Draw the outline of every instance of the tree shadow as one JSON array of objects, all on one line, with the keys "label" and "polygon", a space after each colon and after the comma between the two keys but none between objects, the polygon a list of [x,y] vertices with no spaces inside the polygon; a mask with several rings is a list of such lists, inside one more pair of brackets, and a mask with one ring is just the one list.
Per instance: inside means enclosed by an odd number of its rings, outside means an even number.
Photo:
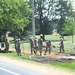
[{"label": "tree shadow", "polygon": [[11,53],[12,51],[5,52],[5,51],[0,49],[0,53]]}]

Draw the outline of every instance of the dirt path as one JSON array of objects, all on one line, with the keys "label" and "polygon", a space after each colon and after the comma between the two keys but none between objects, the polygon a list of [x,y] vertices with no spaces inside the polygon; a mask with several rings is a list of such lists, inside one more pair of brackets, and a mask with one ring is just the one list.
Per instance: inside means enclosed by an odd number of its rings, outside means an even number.
[{"label": "dirt path", "polygon": [[68,71],[56,68],[52,67],[45,67],[37,64],[37,65],[29,62],[25,62],[14,59],[9,58],[1,56],[0,57],[0,61],[1,61],[11,64],[21,67],[29,69],[35,71],[43,73],[46,75],[75,75],[75,74]]}]

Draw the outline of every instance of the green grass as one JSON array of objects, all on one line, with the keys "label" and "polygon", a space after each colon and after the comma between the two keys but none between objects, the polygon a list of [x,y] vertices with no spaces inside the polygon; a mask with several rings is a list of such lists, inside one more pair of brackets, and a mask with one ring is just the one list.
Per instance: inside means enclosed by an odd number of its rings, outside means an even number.
[{"label": "green grass", "polygon": [[0,53],[0,56],[11,57],[9,58],[21,59],[25,59],[30,58],[31,55],[29,54],[22,54],[22,56],[16,56],[18,55],[14,52],[10,52],[12,53]]},{"label": "green grass", "polygon": [[52,65],[54,66],[65,69],[69,70],[73,72],[75,72],[75,63],[66,63],[56,64],[56,63]]}]

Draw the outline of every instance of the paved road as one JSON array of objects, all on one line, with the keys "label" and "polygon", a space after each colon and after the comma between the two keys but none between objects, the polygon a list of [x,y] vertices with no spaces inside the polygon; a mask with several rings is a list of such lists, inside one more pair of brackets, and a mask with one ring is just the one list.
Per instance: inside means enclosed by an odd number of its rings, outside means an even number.
[{"label": "paved road", "polygon": [[4,62],[0,61],[0,75],[45,75],[43,74],[29,70],[24,68],[18,67],[17,66],[8,64]]}]

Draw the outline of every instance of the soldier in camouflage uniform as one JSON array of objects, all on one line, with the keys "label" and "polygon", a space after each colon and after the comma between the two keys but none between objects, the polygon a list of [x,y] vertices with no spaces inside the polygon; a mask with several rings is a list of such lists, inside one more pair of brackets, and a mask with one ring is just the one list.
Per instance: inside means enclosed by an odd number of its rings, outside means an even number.
[{"label": "soldier in camouflage uniform", "polygon": [[30,42],[31,54],[32,55],[34,51],[35,56],[37,52],[36,47],[37,49],[37,43],[36,38],[33,43],[33,39],[31,38],[30,38]]},{"label": "soldier in camouflage uniform", "polygon": [[42,36],[40,36],[40,38],[38,40],[38,46],[40,53],[40,57],[42,54],[42,53],[43,41]]},{"label": "soldier in camouflage uniform", "polygon": [[5,39],[5,47],[4,51],[8,53],[9,49],[9,44],[10,46],[8,36],[6,36]]},{"label": "soldier in camouflage uniform", "polygon": [[16,48],[15,46],[17,54],[19,56],[21,56],[21,51],[20,46],[21,42],[20,39],[16,39],[16,46],[15,44]]},{"label": "soldier in camouflage uniform", "polygon": [[60,47],[60,52],[59,53],[63,52],[64,54],[64,48],[63,39],[64,38],[60,37],[60,45],[59,43]]},{"label": "soldier in camouflage uniform", "polygon": [[18,56],[22,56],[21,55],[20,43],[21,43],[19,38],[16,36],[15,35],[14,41],[15,45],[15,49]]},{"label": "soldier in camouflage uniform", "polygon": [[51,52],[51,41],[50,40],[46,42],[46,50],[44,55],[46,55],[46,54],[49,49],[49,55]]},{"label": "soldier in camouflage uniform", "polygon": [[32,38],[28,39],[30,40],[30,44],[31,52],[31,56],[33,53],[33,49],[34,45],[33,47],[33,42]]},{"label": "soldier in camouflage uniform", "polygon": [[4,43],[5,39],[3,34],[1,37],[1,47],[4,47]]}]

